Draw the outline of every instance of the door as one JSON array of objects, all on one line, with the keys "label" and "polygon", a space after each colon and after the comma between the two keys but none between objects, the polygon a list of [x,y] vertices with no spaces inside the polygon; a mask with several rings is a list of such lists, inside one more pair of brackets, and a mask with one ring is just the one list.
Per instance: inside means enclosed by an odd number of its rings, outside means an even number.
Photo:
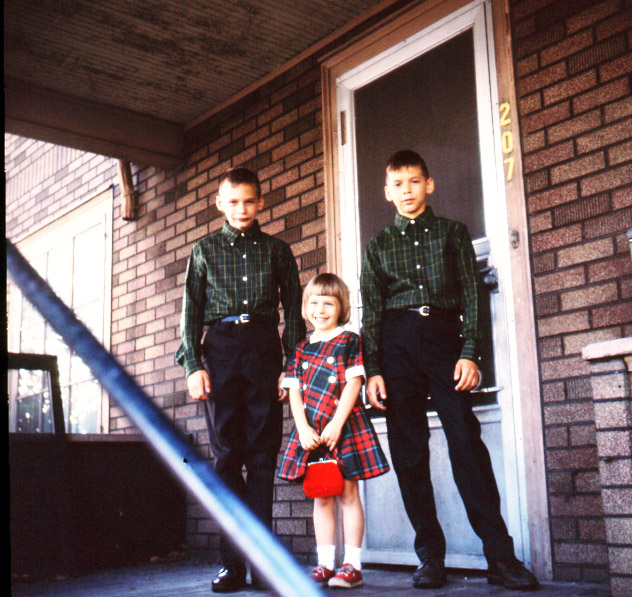
[{"label": "door", "polygon": [[[494,134],[498,110],[494,95],[494,73],[489,6],[484,2],[473,2],[336,77],[336,103],[339,115],[340,242],[342,275],[351,288],[354,304],[352,324],[359,330],[361,319],[359,280],[362,255],[370,237],[393,222],[393,205],[384,199],[384,167],[389,156],[399,149],[416,149],[424,158],[435,181],[435,192],[428,200],[436,214],[460,220],[469,226],[481,272],[481,289],[487,299],[485,352],[483,362],[484,384],[473,398],[485,442],[490,451],[502,501],[502,510],[520,558],[529,560],[524,529],[527,514],[521,510],[516,423],[514,417],[507,317],[503,277],[508,259],[502,158],[495,153],[499,143]],[[364,556],[367,562],[414,564],[413,532],[405,513],[394,473],[363,484],[363,495],[366,517]],[[481,542],[471,528],[453,480],[441,424],[435,413],[429,413],[431,432],[431,466],[439,519],[446,535],[448,550],[446,564],[451,567],[486,568]],[[373,421],[387,456],[386,424],[376,412]]]}]

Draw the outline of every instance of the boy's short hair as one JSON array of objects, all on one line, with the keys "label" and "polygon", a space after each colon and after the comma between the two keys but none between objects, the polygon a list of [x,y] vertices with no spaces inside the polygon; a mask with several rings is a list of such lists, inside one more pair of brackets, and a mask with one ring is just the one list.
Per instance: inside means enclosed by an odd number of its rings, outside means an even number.
[{"label": "boy's short hair", "polygon": [[321,273],[312,278],[308,283],[303,291],[302,314],[304,319],[307,319],[306,314],[306,309],[309,299],[312,295],[321,296],[332,296],[336,298],[340,305],[339,324],[345,324],[349,322],[350,318],[350,301],[349,290],[344,281],[334,274],[330,273]]},{"label": "boy's short hair", "polygon": [[228,170],[219,177],[219,188],[225,181],[232,185],[247,184],[252,185],[255,189],[257,197],[261,197],[261,185],[256,173],[245,167],[237,167]]},{"label": "boy's short hair", "polygon": [[386,167],[386,172],[393,171],[397,171],[403,168],[413,166],[420,166],[423,176],[427,179],[430,177],[428,168],[422,157],[415,151],[406,149],[398,151],[391,156],[388,161]]}]

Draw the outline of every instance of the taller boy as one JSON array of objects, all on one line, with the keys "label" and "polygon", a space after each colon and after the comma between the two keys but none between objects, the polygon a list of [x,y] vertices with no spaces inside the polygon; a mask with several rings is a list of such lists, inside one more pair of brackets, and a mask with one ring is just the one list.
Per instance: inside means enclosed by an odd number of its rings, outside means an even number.
[{"label": "taller boy", "polygon": [[[301,315],[302,295],[297,266],[290,247],[282,241],[262,232],[256,218],[264,203],[257,175],[244,167],[227,171],[220,179],[216,205],[226,218],[222,229],[205,237],[195,244],[187,269],[181,324],[182,343],[176,354],[176,361],[184,367],[189,391],[194,400],[212,400],[214,404],[214,432],[210,440],[216,461],[215,472],[245,502],[264,524],[271,528],[274,475],[282,437],[282,400],[287,392],[280,389],[283,363],[282,346],[287,359],[293,358],[295,345],[305,336],[305,325]],[[223,567],[212,582],[214,592],[231,592],[245,586],[246,563],[223,534],[220,545]],[[278,332],[279,300],[283,306],[285,324],[281,343]],[[241,474],[244,464],[247,470],[246,482]],[[207,329],[201,345],[205,325]]]},{"label": "taller boy", "polygon": [[489,564],[488,582],[514,589],[536,588],[538,580],[515,558],[513,543],[500,512],[500,499],[488,452],[480,437],[480,426],[473,412],[468,391],[476,386],[479,380],[478,355],[481,338],[478,303],[476,256],[466,227],[458,222],[435,216],[426,199],[434,190],[434,183],[422,158],[414,151],[404,150],[393,155],[387,164],[385,194],[397,209],[395,223],[375,236],[367,246],[361,278],[364,315],[362,333],[368,397],[372,406],[385,412],[390,450],[406,510],[415,531],[415,550],[421,562],[413,577],[414,586],[421,588],[441,587],[447,582],[444,564],[446,542],[437,518],[429,467],[429,432],[426,411],[429,394],[442,423],[447,440],[454,477],[472,527],[482,540],[484,552]]}]

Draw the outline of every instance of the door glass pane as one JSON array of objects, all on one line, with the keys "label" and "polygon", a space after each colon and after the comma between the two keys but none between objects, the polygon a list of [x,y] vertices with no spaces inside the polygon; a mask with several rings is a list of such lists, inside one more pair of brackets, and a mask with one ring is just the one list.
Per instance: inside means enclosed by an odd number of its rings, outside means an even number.
[{"label": "door glass pane", "polygon": [[362,252],[370,238],[392,222],[395,214],[393,207],[384,197],[384,174],[386,161],[396,150],[413,149],[423,157],[435,182],[435,192],[428,200],[435,214],[459,220],[467,225],[473,240],[485,236],[474,64],[473,33],[470,29],[355,91],[354,98],[361,246]]},{"label": "door glass pane", "polygon": [[[354,91],[355,128],[361,247],[362,252],[371,237],[393,222],[396,210],[384,197],[385,163],[393,153],[401,149],[413,149],[423,157],[435,182],[435,191],[427,200],[436,215],[458,220],[466,224],[473,240],[486,238],[475,76],[473,32],[469,29]],[[483,387],[495,387],[492,326],[489,293],[480,275],[481,323],[484,336],[482,361]],[[496,393],[474,393],[471,398],[476,406],[496,402]],[[478,264],[482,270],[488,263],[483,258]]]},{"label": "door glass pane", "polygon": [[44,348],[45,326],[43,322],[30,327],[21,329],[20,334],[20,352],[24,353],[41,354]]},{"label": "door glass pane", "polygon": [[69,240],[48,251],[48,257],[47,280],[51,287],[66,305],[71,305],[72,297],[72,271],[73,267],[72,258],[72,241]]},{"label": "door glass pane", "polygon": [[97,415],[100,398],[100,387],[96,381],[92,380],[70,386],[71,409],[70,418],[70,433],[93,433],[97,431]]},{"label": "door glass pane", "polygon": [[74,252],[74,265],[73,288],[74,293],[73,306],[79,307],[102,296],[103,281],[103,232],[101,227],[94,227],[75,237]]}]

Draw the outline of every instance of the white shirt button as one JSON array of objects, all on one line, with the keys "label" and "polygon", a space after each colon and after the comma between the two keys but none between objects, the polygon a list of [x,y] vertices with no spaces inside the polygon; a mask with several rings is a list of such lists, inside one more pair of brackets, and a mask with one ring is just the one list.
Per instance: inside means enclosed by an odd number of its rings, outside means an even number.
[{"label": "white shirt button", "polygon": [[302,363],[302,367],[303,369],[307,369],[309,366],[309,365],[307,361],[306,361]]},{"label": "white shirt button", "polygon": [[419,285],[419,289],[423,289],[423,285]]},{"label": "white shirt button", "polygon": [[335,357],[329,356],[327,359],[327,363],[332,364],[333,364],[335,359],[333,358]]},{"label": "white shirt button", "polygon": [[406,234],[405,231],[401,231],[401,235],[405,235]]},{"label": "white shirt button", "polygon": [[336,377],[332,375],[331,377],[330,375],[328,379],[329,383],[335,383],[336,381]]},{"label": "white shirt button", "polygon": [[414,244],[416,246],[420,245],[419,244],[419,241],[415,241]]},{"label": "white shirt button", "polygon": [[247,276],[245,276],[241,279],[244,281],[247,281],[248,277],[247,279]]},{"label": "white shirt button", "polygon": [[306,390],[307,388],[307,384],[303,384],[303,390]]},{"label": "white shirt button", "polygon": [[246,256],[248,255],[244,254],[242,255],[243,259],[246,259],[248,257]]},{"label": "white shirt button", "polygon": [[410,223],[414,225],[415,224],[415,220],[411,220]]},{"label": "white shirt button", "polygon": [[428,232],[429,230],[430,229],[426,228],[425,227],[424,232]]},{"label": "white shirt button", "polygon": [[420,263],[419,265],[418,263],[416,266],[416,269],[420,269],[421,267]]},{"label": "white shirt button", "polygon": [[248,300],[243,300],[243,303],[244,305],[248,304]]}]

